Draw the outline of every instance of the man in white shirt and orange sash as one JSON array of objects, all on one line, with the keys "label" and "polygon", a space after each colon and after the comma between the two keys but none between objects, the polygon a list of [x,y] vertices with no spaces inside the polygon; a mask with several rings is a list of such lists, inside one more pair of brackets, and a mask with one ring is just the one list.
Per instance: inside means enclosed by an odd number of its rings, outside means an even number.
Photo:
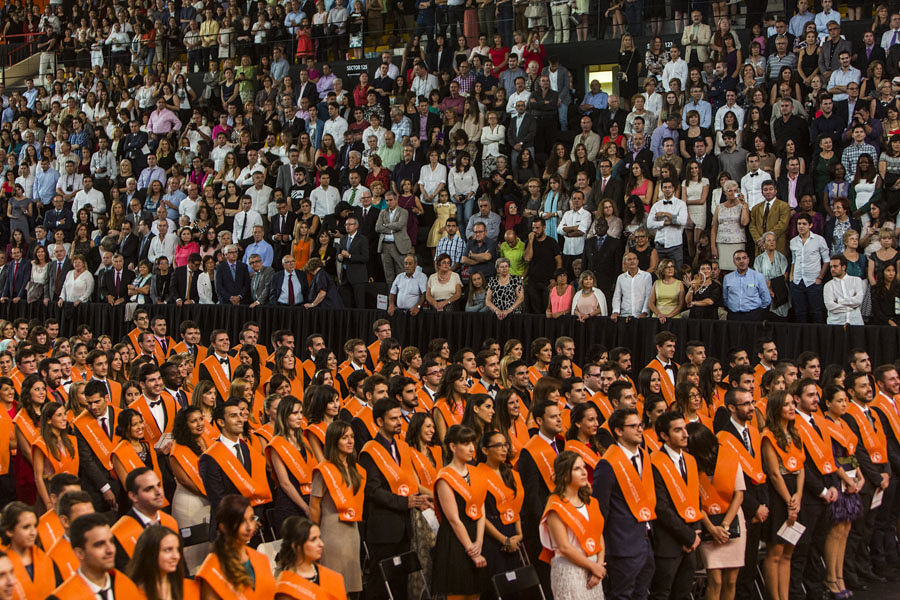
[{"label": "man in white shirt and orange sash", "polygon": [[227,332],[218,328],[210,334],[210,353],[197,367],[197,380],[209,380],[213,382],[217,392],[217,404],[223,403],[228,397],[230,386],[234,371],[240,364],[240,360],[235,357],[229,356],[229,350],[230,340]]},{"label": "man in white shirt and orange sash", "polygon": [[[155,364],[148,363],[141,366],[138,375],[139,381],[143,394],[128,406],[140,413],[144,421],[145,431],[144,438],[149,445],[155,446],[165,433],[170,433],[174,424],[174,419],[178,409],[175,399],[165,390],[160,370]],[[161,450],[166,454],[171,444],[171,440]]]},{"label": "man in white shirt and orange sash", "polygon": [[125,488],[132,505],[131,509],[113,525],[112,530],[116,545],[116,565],[120,570],[125,568],[134,552],[137,541],[144,529],[152,525],[158,524],[168,527],[174,531],[179,531],[177,522],[172,516],[161,511],[166,504],[162,483],[156,473],[150,467],[142,467],[129,472],[125,482]]},{"label": "man in white shirt and orange sash", "polygon": [[72,522],[80,516],[95,512],[91,497],[87,492],[79,491],[72,491],[62,495],[59,504],[59,515],[63,528],[64,533],[46,552],[58,569],[64,581],[74,574],[80,566],[78,559],[73,550],[70,540],[69,533]]},{"label": "man in white shirt and orange sash", "polygon": [[[668,411],[659,416],[654,426],[659,439],[663,444],[662,449],[652,454],[651,458],[657,501],[653,540],[655,560],[655,571],[650,584],[650,600],[686,600],[690,599],[697,563],[696,550],[700,543],[698,528],[702,515],[700,507],[699,476],[695,459],[686,452],[688,437],[685,420],[680,412]],[[657,335],[657,349],[671,340],[663,340],[662,344]]]},{"label": "man in white shirt and orange sash", "polygon": [[646,600],[650,583],[655,566],[654,554],[650,536],[655,518],[656,495],[649,453],[641,447],[643,441],[641,416],[632,406],[615,410],[607,422],[615,441],[607,450],[595,468],[593,480],[593,496],[598,500],[601,513],[605,515],[604,540],[606,544],[606,566],[610,586],[608,600]]},{"label": "man in white shirt and orange sash", "polygon": [[647,367],[656,371],[660,375],[661,385],[661,392],[667,403],[670,406],[675,402],[675,385],[677,373],[679,365],[673,361],[675,353],[677,337],[672,332],[664,331],[657,334],[654,339],[657,352],[656,357],[649,362]]}]

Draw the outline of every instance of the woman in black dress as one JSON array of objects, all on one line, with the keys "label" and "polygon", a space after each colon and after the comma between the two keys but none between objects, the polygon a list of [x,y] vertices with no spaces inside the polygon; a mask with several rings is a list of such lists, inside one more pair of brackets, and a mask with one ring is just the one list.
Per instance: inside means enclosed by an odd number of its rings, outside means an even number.
[{"label": "woman in black dress", "polygon": [[876,285],[871,288],[872,316],[869,324],[878,325],[886,325],[897,327],[900,322],[897,308],[900,297],[900,287],[896,280],[896,264],[888,262],[882,266]]},{"label": "woman in black dress", "polygon": [[278,485],[272,507],[275,516],[274,523],[279,524],[291,516],[309,516],[309,499],[313,468],[318,462],[304,440],[302,425],[303,418],[301,401],[292,396],[285,396],[279,402],[274,423],[274,436],[266,447],[266,454],[272,466]]},{"label": "woman in black dress", "polygon": [[476,600],[486,587],[487,563],[482,551],[486,524],[485,511],[486,484],[482,473],[477,469],[468,467],[475,455],[475,432],[469,428],[459,425],[452,425],[446,434],[445,439],[451,462],[438,473],[435,485],[436,499],[436,508],[442,517],[433,554],[434,564],[443,566],[433,571],[432,592],[463,600]]},{"label": "woman in black dress", "polygon": [[525,492],[519,474],[506,463],[510,450],[510,440],[500,431],[490,431],[482,437],[480,445],[480,464],[478,468],[487,482],[487,494],[485,498],[486,532],[484,539],[483,554],[487,560],[488,570],[491,575],[511,570],[521,566],[520,552],[523,536],[520,514]]},{"label": "woman in black dress", "polygon": [[643,68],[643,64],[640,56],[634,45],[634,40],[631,34],[626,33],[622,37],[620,45],[619,56],[618,62],[620,67],[619,78],[619,97],[629,99],[639,92],[638,79]]},{"label": "woman in black dress", "polygon": [[687,305],[690,309],[689,317],[701,319],[718,319],[718,309],[722,302],[722,286],[711,277],[712,266],[710,262],[704,260],[700,265],[697,273],[693,278],[686,294]]}]

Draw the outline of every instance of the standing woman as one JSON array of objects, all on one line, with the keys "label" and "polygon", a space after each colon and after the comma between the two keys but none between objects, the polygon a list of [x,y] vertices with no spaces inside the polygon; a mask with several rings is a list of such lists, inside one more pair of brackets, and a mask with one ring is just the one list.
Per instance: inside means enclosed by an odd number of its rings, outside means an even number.
[{"label": "standing woman", "polygon": [[162,525],[150,525],[143,532],[138,539],[128,571],[128,576],[143,593],[147,600],[186,600],[199,597],[200,588],[194,580],[186,579],[186,569],[181,538],[177,533]]},{"label": "standing woman", "polygon": [[[711,600],[733,600],[739,570],[744,564],[746,539],[743,533],[746,529],[741,504],[743,500],[745,485],[737,451],[726,445],[721,445],[712,431],[699,424],[687,424],[689,439],[688,451],[696,458],[699,474],[702,505],[705,515],[701,522],[711,538],[702,542],[699,551],[708,575],[706,599]],[[740,525],[737,537],[732,537],[731,527],[736,519]]]},{"label": "standing woman", "polygon": [[[304,436],[308,447],[315,458],[316,463],[322,462],[325,456],[324,451],[327,427],[337,418],[341,408],[340,397],[335,388],[330,385],[317,385],[307,387],[304,399],[304,414],[308,423]],[[329,371],[320,371],[315,374],[321,373],[331,376]]]},{"label": "standing woman", "polygon": [[201,408],[190,406],[177,413],[174,419],[173,430],[174,441],[169,456],[169,465],[176,482],[176,487],[172,501],[172,514],[181,529],[209,522],[210,503],[206,496],[206,491],[199,473],[198,463],[200,455],[208,449],[203,433],[207,427]]},{"label": "standing woman", "polygon": [[[409,420],[405,440],[409,446],[414,469],[419,482],[419,492],[434,498],[434,487],[438,472],[442,465],[441,450],[440,446],[434,444],[435,430],[434,420],[428,412],[415,412]],[[417,553],[426,581],[430,581],[433,567],[432,554],[436,539],[435,532],[420,510],[413,510],[411,514],[412,523],[411,550]],[[421,597],[421,586],[417,579],[411,579],[409,586],[410,597]]]},{"label": "standing woman", "polygon": [[22,382],[18,410],[13,420],[16,438],[17,453],[13,459],[13,469],[16,485],[16,494],[17,498],[29,504],[34,504],[37,495],[34,476],[32,447],[40,437],[40,418],[41,410],[46,401],[46,384],[39,374],[35,373],[26,377]]},{"label": "standing woman", "polygon": [[571,424],[566,434],[565,450],[575,452],[583,459],[588,470],[589,479],[592,479],[594,469],[605,451],[597,436],[599,429],[599,412],[594,402],[584,402],[577,405],[571,410],[570,419]]},{"label": "standing woman", "polygon": [[362,520],[366,474],[357,464],[354,448],[354,434],[350,425],[342,421],[336,421],[327,426],[324,452],[325,460],[314,469],[310,498],[310,519],[318,524],[327,543],[322,556],[322,564],[344,575],[345,591],[356,594],[362,591],[362,572],[360,562],[360,542],[358,522]]},{"label": "standing woman", "polygon": [[805,455],[801,440],[794,424],[795,410],[792,396],[784,391],[775,391],[769,395],[766,410],[766,430],[763,435],[762,447],[764,466],[769,481],[770,511],[765,538],[768,547],[763,567],[767,589],[771,600],[788,600],[792,554],[794,546],[778,536],[776,531],[785,523],[791,527],[797,520],[800,508],[804,481],[803,466]]},{"label": "standing woman", "polygon": [[302,403],[294,396],[281,397],[275,417],[274,434],[265,452],[277,480],[278,490],[272,508],[275,515],[275,522],[280,523],[291,516],[309,516],[309,498],[313,469],[318,462],[303,438],[302,427],[303,422]]},{"label": "standing woman", "polygon": [[200,597],[204,600],[233,600],[239,592],[248,600],[267,600],[274,597],[276,584],[267,557],[247,545],[258,529],[258,520],[248,498],[235,494],[224,496],[216,511],[217,534],[213,543],[213,552],[207,556],[196,575],[201,589]]},{"label": "standing woman", "polygon": [[54,474],[63,472],[78,475],[79,457],[75,437],[68,434],[68,423],[65,406],[57,402],[51,402],[44,405],[41,411],[41,419],[40,436],[34,443],[32,447],[32,453],[35,481],[39,496],[45,507],[52,507],[47,486],[50,479]]},{"label": "standing woman", "polygon": [[451,458],[449,464],[438,473],[435,489],[437,499],[436,508],[442,517],[438,531],[433,555],[435,564],[444,566],[433,573],[432,591],[439,594],[445,594],[448,600],[476,600],[485,586],[487,573],[485,568],[487,564],[482,552],[486,519],[484,510],[487,488],[481,472],[468,466],[474,458],[475,442],[475,432],[461,425],[454,425],[448,430],[445,441],[447,450]]},{"label": "standing woman", "polygon": [[739,186],[737,182],[730,180],[723,184],[723,201],[716,209],[712,219],[711,240],[712,257],[719,260],[721,271],[731,271],[735,270],[733,255],[736,250],[744,248],[746,241],[745,229],[750,221],[749,207],[745,199],[739,193]]},{"label": "standing woman", "polygon": [[62,578],[52,559],[42,550],[36,546],[38,518],[34,509],[20,501],[14,501],[4,507],[0,516],[0,537],[7,555],[12,563],[15,585],[12,597],[18,600],[28,600],[48,597],[61,582]]},{"label": "standing woman", "polygon": [[564,451],[555,458],[553,468],[555,488],[549,497],[540,525],[540,536],[544,551],[552,554],[550,565],[550,577],[553,596],[556,600],[600,600],[604,598],[601,582],[606,575],[603,537],[604,519],[599,509],[599,502],[592,497],[587,468],[582,458],[576,452]]},{"label": "standing woman", "polygon": [[507,461],[510,449],[509,441],[504,434],[498,431],[485,433],[480,442],[480,464],[477,469],[484,479],[487,489],[485,500],[486,530],[483,551],[490,575],[513,570],[520,565],[519,551],[523,537],[520,515],[525,493],[519,474],[509,466]]},{"label": "standing woman", "polygon": [[281,528],[282,545],[275,559],[277,568],[280,572],[277,581],[275,600],[305,600],[309,598],[320,598],[324,600],[347,600],[343,575],[317,563],[323,555],[324,544],[319,526],[304,517],[292,516],[282,523]]},{"label": "standing woman", "polygon": [[461,424],[468,398],[468,391],[465,368],[457,362],[447,366],[438,386],[435,396],[435,403],[433,413],[438,439],[443,441],[450,426]]},{"label": "standing woman", "polygon": [[684,169],[685,179],[681,185],[685,196],[684,200],[687,205],[690,221],[693,225],[692,232],[687,234],[688,248],[688,254],[692,255],[702,232],[706,229],[707,213],[707,204],[709,199],[710,183],[708,179],[702,175],[700,164],[694,159],[690,159]]},{"label": "standing woman", "polygon": [[158,463],[157,454],[154,448],[144,440],[145,424],[142,416],[138,411],[129,408],[121,411],[118,417],[115,433],[122,441],[114,448],[111,459],[112,465],[118,479],[124,485],[128,473],[133,469],[145,466],[151,468],[162,481],[162,475]]}]

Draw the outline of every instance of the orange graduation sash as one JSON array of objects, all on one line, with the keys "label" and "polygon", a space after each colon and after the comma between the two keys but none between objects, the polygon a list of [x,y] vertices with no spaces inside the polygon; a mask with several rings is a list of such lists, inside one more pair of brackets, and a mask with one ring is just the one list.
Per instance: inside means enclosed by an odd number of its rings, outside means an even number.
[{"label": "orange graduation sash", "polygon": [[63,580],[67,579],[77,571],[80,566],[80,562],[75,554],[69,541],[64,538],[60,538],[51,546],[47,553],[59,570]]},{"label": "orange graduation sash", "polygon": [[607,396],[601,392],[597,391],[591,398],[590,401],[596,405],[603,417],[604,421],[608,420],[613,411],[611,404]]},{"label": "orange graduation sash", "polygon": [[886,463],[888,459],[887,448],[887,440],[879,416],[870,410],[869,413],[873,418],[874,424],[869,421],[863,411],[853,402],[848,402],[846,415],[854,419],[858,426],[863,444],[869,454],[871,461],[876,464],[882,464]]},{"label": "orange graduation sash", "polygon": [[[129,557],[133,555],[138,539],[144,530],[144,526],[131,516],[123,515],[112,527],[112,532],[122,547]],[[178,524],[172,516],[159,510],[160,524],[176,532],[179,531]]]},{"label": "orange graduation sash", "polygon": [[699,482],[698,471],[695,459],[686,452],[681,452],[684,458],[687,475],[687,482],[683,479],[679,470],[664,448],[651,455],[651,462],[660,474],[669,493],[675,507],[680,516],[689,524],[701,519]]},{"label": "orange graduation sash", "polygon": [[410,448],[412,461],[414,469],[421,485],[433,491],[437,477],[438,469],[442,464],[440,457],[436,455],[436,448],[430,445],[427,450],[431,455],[435,462],[433,464],[424,453],[419,452],[414,448]]},{"label": "orange graduation sash", "polygon": [[528,372],[529,380],[532,386],[536,385],[538,381],[544,376],[537,367],[536,365],[533,365],[528,368]]},{"label": "orange graduation sash", "polygon": [[737,453],[738,459],[745,476],[749,477],[755,484],[763,484],[766,480],[766,476],[762,466],[761,437],[758,430],[754,427],[748,427],[748,431],[752,446],[754,450],[753,457],[741,441],[731,433],[727,431],[720,431],[717,435],[720,446],[726,446]]},{"label": "orange graduation sash", "polygon": [[198,463],[199,458],[192,450],[185,446],[175,443],[172,447],[170,455],[170,460],[174,460],[181,468],[194,485],[199,489],[204,496],[206,495],[205,487],[199,473]]},{"label": "orange graduation sash", "polygon": [[461,403],[457,403],[457,410],[451,410],[448,402],[444,397],[435,402],[433,410],[440,412],[445,424],[448,429],[453,425],[461,424],[462,416],[460,409]]},{"label": "orange graduation sash", "polygon": [[230,600],[271,600],[276,594],[276,582],[272,574],[269,562],[267,557],[254,549],[245,547],[254,573],[254,580],[253,587],[244,587],[237,591],[225,577],[217,556],[213,553],[208,554],[194,578],[205,581],[220,598]]},{"label": "orange graduation sash", "polygon": [[[79,573],[75,573],[53,591],[52,595],[60,600],[83,600],[96,597],[84,578]],[[113,594],[116,599],[137,600],[145,596],[139,589],[126,575],[114,568],[110,573],[112,581]]]},{"label": "orange graduation sash", "polygon": [[739,466],[738,452],[728,446],[720,445],[713,475],[711,479],[705,472],[699,472],[700,496],[703,509],[709,514],[714,515],[723,514],[728,509],[734,496],[736,476]]},{"label": "orange graduation sash", "polygon": [[662,446],[655,431],[651,428],[645,428],[643,432],[644,445],[646,449],[650,451],[651,453],[660,450]]},{"label": "orange graduation sash", "polygon": [[540,473],[547,488],[552,491],[555,487],[554,479],[553,464],[557,456],[550,444],[543,439],[540,435],[534,435],[522,449],[528,451],[535,463]]},{"label": "orange graduation sash", "polygon": [[599,461],[601,456],[587,445],[580,441],[575,439],[566,441],[564,449],[575,452],[581,456],[588,468],[593,470]]},{"label": "orange graduation sash", "polygon": [[639,476],[633,464],[627,457],[624,451],[617,443],[608,448],[603,457],[610,465],[625,499],[635,519],[639,522],[647,522],[656,518],[655,510],[656,498],[655,488],[652,473],[650,454],[645,449],[641,449],[642,474]]},{"label": "orange graduation sash", "polygon": [[[112,466],[110,461],[113,448],[119,443],[120,438],[114,434],[112,440],[105,434],[97,420],[89,411],[85,410],[82,414],[75,419],[73,425],[80,432],[98,460],[106,470],[112,470]],[[114,417],[117,421],[119,410],[114,408]],[[109,423],[108,427],[113,428],[115,423]]]},{"label": "orange graduation sash", "polygon": [[[228,398],[231,383],[229,378],[226,375],[215,353],[211,353],[200,363],[205,367],[211,378],[220,396],[224,399]],[[232,374],[240,363],[239,360],[233,357],[228,357],[230,371]]]},{"label": "orange graduation sash", "polygon": [[319,584],[317,584],[291,571],[282,571],[278,577],[276,593],[285,595],[294,600],[347,600],[343,575],[317,564]]},{"label": "orange graduation sash", "polygon": [[838,443],[847,451],[848,455],[854,454],[858,443],[858,438],[843,419],[839,419],[836,421],[826,418],[825,423],[831,438]]},{"label": "orange graduation sash", "polygon": [[[666,402],[670,407],[675,401],[675,387],[666,370],[660,361],[656,357],[648,363],[647,368],[650,368],[654,370],[659,374],[661,383],[661,392]],[[672,360],[672,364],[677,368],[680,366]]]},{"label": "orange graduation sash", "polygon": [[379,442],[373,439],[364,445],[361,452],[369,455],[378,469],[385,478],[394,494],[406,497],[418,492],[418,483],[414,469],[408,468],[412,463],[410,448],[404,441],[397,439],[395,442],[400,461],[399,465],[385,447]]},{"label": "orange graduation sash", "polygon": [[173,397],[168,393],[164,391],[160,395],[159,399],[163,401],[167,419],[164,431],[161,431],[157,422],[150,408],[148,400],[142,395],[129,405],[130,408],[139,412],[143,418],[145,431],[144,437],[148,444],[154,446],[162,436],[162,434],[171,432],[174,422],[174,418],[178,408],[177,404]]},{"label": "orange graduation sash", "polygon": [[14,425],[16,425],[22,433],[26,440],[32,446],[40,436],[40,431],[38,428],[32,421],[26,410],[23,409],[18,411],[13,421]]},{"label": "orange graduation sash", "polygon": [[[591,496],[586,504],[588,514],[587,518],[567,500],[555,494],[551,494],[549,498],[541,520],[542,526],[550,513],[555,513],[574,535],[585,555],[589,557],[597,554],[603,549],[603,540],[604,518],[599,509],[599,503]],[[554,555],[552,548],[544,546],[539,558],[547,563]]]},{"label": "orange graduation sash", "polygon": [[32,453],[36,449],[40,451],[44,456],[45,460],[53,469],[53,474],[47,474],[45,470],[45,475],[48,479],[50,475],[63,472],[78,476],[79,458],[77,446],[77,441],[74,436],[69,436],[73,449],[72,456],[63,453],[64,448],[60,447],[60,457],[57,459],[52,455],[43,438],[36,439],[32,447]]},{"label": "orange graduation sash", "polygon": [[324,461],[314,468],[321,474],[338,512],[340,521],[351,522],[362,521],[366,475],[365,470],[356,465],[355,467],[362,477],[358,490],[354,493],[351,487],[344,483],[338,467],[329,461]]},{"label": "orange graduation sash", "polygon": [[315,466],[315,459],[311,452],[307,452],[305,459],[299,450],[292,445],[283,436],[274,436],[265,450],[267,457],[271,463],[271,453],[275,451],[287,469],[297,480],[300,487],[299,491],[303,495],[309,495],[311,490],[312,473]]},{"label": "orange graduation sash", "polygon": [[11,450],[10,445],[13,438],[14,440],[14,427],[13,422],[6,410],[0,410],[0,476],[9,473]]},{"label": "orange graduation sash", "polygon": [[484,480],[487,490],[494,498],[501,522],[507,525],[518,521],[525,494],[519,473],[511,469],[515,484],[515,490],[511,490],[503,480],[501,476],[483,462],[477,468]]},{"label": "orange graduation sash", "polygon": [[[121,440],[113,450],[112,456],[119,460],[126,472],[147,466],[141,459],[128,440]],[[155,448],[150,447],[148,452],[151,462],[150,466],[162,482],[162,475]],[[168,500],[165,500],[164,506],[168,506]],[[125,481],[119,483],[125,484]]]},{"label": "orange graduation sash", "polygon": [[63,537],[64,533],[64,529],[56,512],[51,509],[46,512],[40,517],[37,527],[38,536],[42,547],[46,550],[53,546],[57,540]]},{"label": "orange graduation sash", "polygon": [[[893,433],[895,438],[900,440],[900,413],[893,403],[882,393],[878,393],[869,405],[878,408],[884,414]],[[895,399],[895,402],[900,402],[900,399]]]},{"label": "orange graduation sash", "polygon": [[812,413],[812,418],[821,432],[820,437],[801,414],[795,414],[795,426],[803,443],[805,449],[809,454],[820,473],[829,474],[836,470],[829,433],[829,429],[825,426],[824,419],[819,413]]},{"label": "orange graduation sash", "polygon": [[469,469],[469,475],[470,483],[466,483],[465,478],[449,466],[438,471],[437,481],[444,481],[464,500],[466,517],[476,521],[484,515],[484,502],[487,491],[486,483],[480,472],[474,467]]},{"label": "orange graduation sash", "polygon": [[219,466],[242,495],[250,499],[251,505],[256,506],[267,503],[272,501],[272,495],[266,477],[265,459],[261,453],[252,451],[249,452],[252,474],[247,471],[231,450],[220,441],[218,441],[205,451]]},{"label": "orange graduation sash", "polygon": [[29,549],[32,561],[34,577],[29,576],[21,557],[11,549],[7,549],[7,554],[13,565],[13,571],[15,578],[15,585],[13,589],[13,600],[32,600],[46,597],[51,594],[55,586],[54,568],[52,559],[43,551],[34,545]]},{"label": "orange graduation sash", "polygon": [[327,426],[323,422],[319,422],[308,426],[305,432],[305,436],[308,442],[310,438],[310,435],[314,436],[320,443],[324,447],[325,438],[325,434]]},{"label": "orange graduation sash", "polygon": [[788,440],[790,444],[788,450],[782,450],[777,443],[771,430],[767,430],[762,434],[764,439],[768,439],[777,454],[781,460],[783,467],[790,472],[796,472],[800,470],[805,462],[805,454],[802,447],[797,447],[789,437]]}]

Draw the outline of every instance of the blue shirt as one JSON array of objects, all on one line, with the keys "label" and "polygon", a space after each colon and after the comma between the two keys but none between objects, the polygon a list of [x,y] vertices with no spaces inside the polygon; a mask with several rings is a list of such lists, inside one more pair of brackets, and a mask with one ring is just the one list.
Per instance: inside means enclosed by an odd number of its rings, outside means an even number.
[{"label": "blue shirt", "polygon": [[703,128],[709,128],[712,123],[712,110],[711,105],[708,101],[702,100],[696,105],[691,102],[685,105],[682,112],[682,125],[683,129],[688,129],[687,118],[687,113],[693,110],[698,112],[700,120],[700,126]]},{"label": "blue shirt", "polygon": [[288,73],[290,65],[289,65],[288,61],[282,58],[282,59],[273,62],[270,68],[270,76],[276,81],[281,81]]},{"label": "blue shirt", "polygon": [[677,149],[679,138],[679,130],[675,130],[669,129],[668,125],[664,124],[663,126],[655,128],[651,137],[650,149],[653,153],[655,159],[663,155],[663,141],[667,138],[672,138]]},{"label": "blue shirt", "polygon": [[167,207],[167,217],[177,224],[179,219],[179,214],[178,207],[180,203],[187,196],[180,190],[176,190],[174,191],[163,195],[162,200],[170,202],[175,205],[175,209]]},{"label": "blue shirt", "polygon": [[289,291],[288,287],[289,281],[293,281],[294,305],[303,303],[304,299],[302,296],[301,285],[297,271],[294,270],[288,275],[286,270],[285,275],[282,280],[282,284],[277,301],[280,304],[289,304]]},{"label": "blue shirt", "polygon": [[584,99],[584,104],[588,104],[599,110],[604,110],[608,108],[608,94],[601,90],[598,94],[588,93]]},{"label": "blue shirt", "polygon": [[49,168],[45,171],[38,166],[33,185],[33,195],[36,199],[40,199],[41,203],[45,206],[50,204],[55,193],[56,185],[60,175],[55,169]]},{"label": "blue shirt", "polygon": [[723,287],[723,297],[726,308],[732,312],[746,312],[770,306],[771,298],[769,293],[766,280],[761,273],[749,268],[742,276],[736,271],[731,272],[724,278]]},{"label": "blue shirt", "polygon": [[249,266],[249,260],[251,255],[256,254],[260,257],[264,266],[272,267],[274,253],[271,245],[263,239],[259,242],[255,242],[247,246],[244,255],[243,262]]},{"label": "blue shirt", "polygon": [[26,105],[28,109],[33,110],[35,101],[38,95],[38,91],[37,88],[31,88],[33,89],[23,91],[22,95],[26,100]]}]

